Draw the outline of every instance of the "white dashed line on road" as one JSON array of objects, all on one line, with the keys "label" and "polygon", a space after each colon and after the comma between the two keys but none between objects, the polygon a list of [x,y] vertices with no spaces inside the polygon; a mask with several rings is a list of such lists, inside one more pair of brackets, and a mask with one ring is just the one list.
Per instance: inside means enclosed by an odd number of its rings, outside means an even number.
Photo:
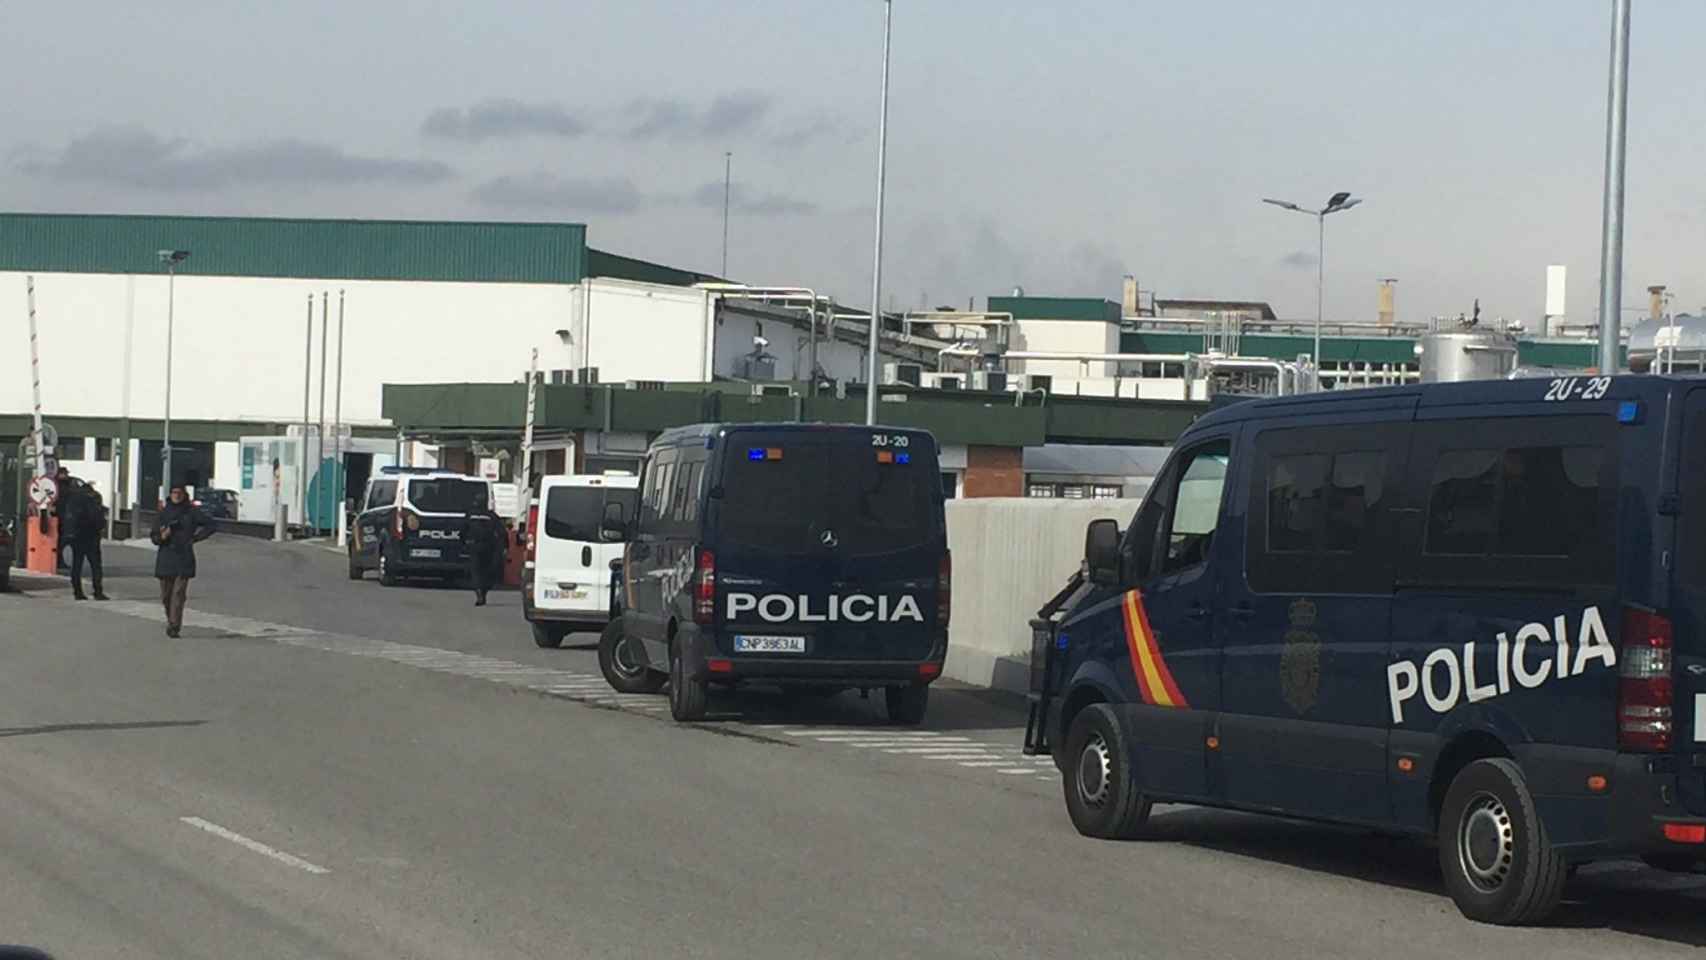
[{"label": "white dashed line on road", "polygon": [[185,816],[179,818],[181,822],[234,843],[251,851],[312,874],[321,875],[329,873],[327,869],[198,817]]}]

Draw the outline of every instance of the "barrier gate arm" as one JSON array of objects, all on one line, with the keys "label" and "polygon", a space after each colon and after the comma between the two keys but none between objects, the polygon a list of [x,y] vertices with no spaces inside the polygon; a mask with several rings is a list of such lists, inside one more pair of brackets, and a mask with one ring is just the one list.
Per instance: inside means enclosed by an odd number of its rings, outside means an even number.
[{"label": "barrier gate arm", "polygon": [[1047,729],[1048,712],[1060,680],[1057,675],[1059,654],[1057,640],[1059,611],[1084,587],[1086,579],[1083,568],[1073,573],[1064,587],[1037,611],[1036,617],[1029,621],[1033,637],[1030,667],[1030,682],[1027,697],[1029,704],[1025,735],[1022,751],[1025,755],[1050,755],[1052,751]]}]

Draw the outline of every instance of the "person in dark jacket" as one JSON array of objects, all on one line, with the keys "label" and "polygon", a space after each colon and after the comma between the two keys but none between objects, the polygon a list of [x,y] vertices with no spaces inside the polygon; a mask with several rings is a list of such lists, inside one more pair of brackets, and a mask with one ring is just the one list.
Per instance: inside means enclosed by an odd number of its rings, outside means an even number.
[{"label": "person in dark jacket", "polygon": [[70,565],[66,559],[66,549],[71,544],[64,512],[80,482],[70,475],[68,468],[59,465],[54,474],[55,493],[53,503],[53,515],[58,521],[56,551],[56,569],[60,572],[67,570]]},{"label": "person in dark jacket", "polygon": [[194,545],[216,532],[213,524],[189,499],[184,486],[176,485],[171,488],[168,501],[163,507],[155,523],[150,538],[158,547],[154,574],[161,585],[161,600],[165,609],[168,637],[176,637],[180,634],[189,581],[196,576],[196,561]]},{"label": "person in dark jacket", "polygon": [[476,594],[475,606],[485,606],[488,593],[496,581],[502,568],[507,545],[507,536],[502,521],[483,498],[476,501],[465,523],[463,537],[469,568],[469,576]]},{"label": "person in dark jacket", "polygon": [[86,561],[90,568],[94,597],[98,602],[107,600],[103,587],[103,565],[101,551],[101,540],[105,532],[107,512],[99,492],[93,487],[84,485],[69,493],[67,502],[60,506],[61,527],[72,549],[71,580],[75,600],[86,600],[82,583],[82,573]]}]

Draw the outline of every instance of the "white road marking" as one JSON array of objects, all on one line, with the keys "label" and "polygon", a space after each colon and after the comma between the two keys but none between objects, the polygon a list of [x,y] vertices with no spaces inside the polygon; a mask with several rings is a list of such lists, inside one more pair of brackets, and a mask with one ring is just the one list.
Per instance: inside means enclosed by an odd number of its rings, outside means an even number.
[{"label": "white road marking", "polygon": [[237,844],[252,851],[312,874],[320,875],[330,873],[328,869],[317,865],[274,848],[198,817],[185,816],[178,819],[184,823]]},{"label": "white road marking", "polygon": [[1001,767],[1010,767],[1011,760],[995,760],[993,761],[969,762],[963,762],[959,765],[969,767],[988,767],[992,768]]},{"label": "white road marking", "polygon": [[974,746],[967,744],[947,745],[941,747],[916,747],[886,748],[881,751],[888,754],[917,755],[926,755],[945,753],[955,753],[976,752],[993,758],[999,756],[999,751]]},{"label": "white road marking", "polygon": [[1029,774],[1033,772],[1032,770],[1025,768],[1010,768],[1006,769],[998,769],[996,772],[1003,774]]}]

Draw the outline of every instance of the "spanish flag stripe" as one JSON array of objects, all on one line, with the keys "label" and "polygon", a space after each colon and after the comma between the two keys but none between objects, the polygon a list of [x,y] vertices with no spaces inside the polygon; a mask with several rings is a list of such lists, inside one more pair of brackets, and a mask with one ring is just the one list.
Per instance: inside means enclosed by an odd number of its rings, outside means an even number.
[{"label": "spanish flag stripe", "polygon": [[1141,602],[1140,594],[1134,601],[1142,633],[1152,657],[1152,661],[1160,678],[1162,688],[1166,693],[1172,706],[1189,707],[1163,658]]},{"label": "spanish flag stripe", "polygon": [[1139,626],[1132,602],[1133,593],[1129,593],[1121,598],[1121,606],[1125,637],[1127,642],[1128,652],[1141,697],[1146,704],[1154,704],[1155,700],[1153,692],[1157,688],[1149,686],[1149,680],[1143,665],[1143,655],[1140,651]]}]

